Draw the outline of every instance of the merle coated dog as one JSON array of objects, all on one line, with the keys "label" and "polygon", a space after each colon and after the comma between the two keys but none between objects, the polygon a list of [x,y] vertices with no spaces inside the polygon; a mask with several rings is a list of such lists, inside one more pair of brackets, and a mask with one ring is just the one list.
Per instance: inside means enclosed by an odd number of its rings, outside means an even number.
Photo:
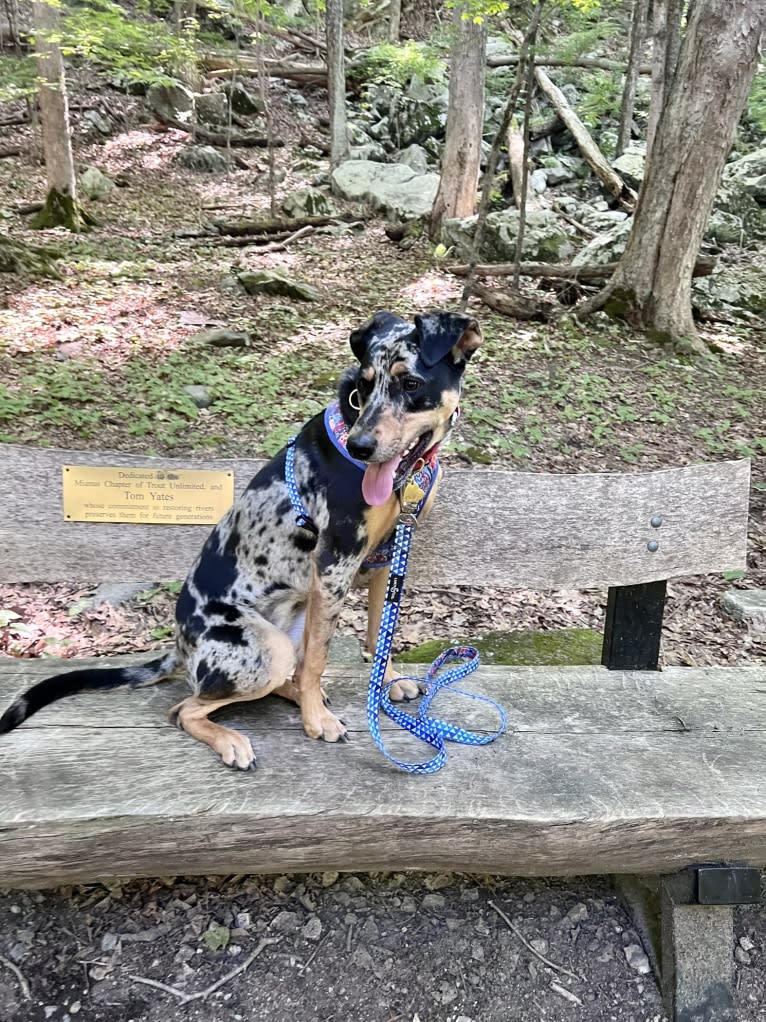
[{"label": "merle coated dog", "polygon": [[[415,316],[414,324],[382,311],[350,335],[351,348],[359,364],[342,376],[338,400],[303,426],[294,443],[294,478],[306,518],[299,515],[286,485],[286,447],[260,471],[210,535],[182,588],[176,607],[176,650],[141,667],[77,670],[42,681],[17,698],[0,719],[0,733],[9,732],[42,707],[65,696],[87,690],[152,684],[183,669],[193,693],[171,710],[171,719],[189,734],[212,747],[226,765],[245,770],[255,766],[251,742],[239,732],[208,720],[210,713],[228,704],[278,694],[299,704],[306,735],[332,742],[346,739],[345,724],[330,712],[320,686],[330,642],[345,595],[354,583],[365,580],[370,588],[367,645],[373,651],[387,583],[385,544],[395,529],[404,487],[414,476],[425,494],[421,515],[429,510],[441,475],[435,452],[457,416],[464,365],[482,341],[479,326],[471,317],[443,312]],[[417,695],[415,684],[401,678],[391,689],[392,699]],[[387,680],[395,678],[389,662]]]}]

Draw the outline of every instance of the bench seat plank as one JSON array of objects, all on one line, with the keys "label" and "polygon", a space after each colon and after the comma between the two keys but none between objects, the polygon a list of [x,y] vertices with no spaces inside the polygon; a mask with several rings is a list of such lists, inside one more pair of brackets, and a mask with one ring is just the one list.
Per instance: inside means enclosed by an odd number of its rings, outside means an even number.
[{"label": "bench seat plank", "polygon": [[[374,747],[365,730],[365,668],[334,667],[326,674],[334,708],[349,724],[354,740],[347,746],[326,746],[303,737],[296,707],[277,699],[229,708],[216,717],[252,734],[259,762],[257,773],[226,771],[208,750],[165,723],[165,710],[186,692],[180,681],[140,691],[81,695],[47,708],[0,742],[0,886],[31,886],[117,876],[385,868],[457,869],[526,875],[670,871],[694,861],[728,858],[766,866],[766,668],[670,669],[661,673],[609,672],[601,668],[484,668],[463,684],[501,700],[509,712],[509,733],[486,748],[451,747],[448,765],[439,774],[420,778],[393,771]],[[0,663],[0,705],[55,667],[51,661]],[[434,709],[477,728],[492,723],[480,704],[443,695]],[[395,734],[390,746],[400,754],[409,739]],[[109,660],[113,663],[142,660],[145,656]]]}]

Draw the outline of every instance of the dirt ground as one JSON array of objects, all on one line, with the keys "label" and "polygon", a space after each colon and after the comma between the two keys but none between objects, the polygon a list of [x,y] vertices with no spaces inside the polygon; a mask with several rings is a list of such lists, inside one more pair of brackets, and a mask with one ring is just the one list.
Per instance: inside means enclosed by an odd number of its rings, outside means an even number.
[{"label": "dirt ground", "polygon": [[[662,1022],[667,1017],[639,935],[614,889],[602,878],[538,881],[437,874],[325,875],[258,877],[239,876],[205,881],[171,879],[88,886],[49,892],[7,892],[0,897],[0,1018],[9,1022],[286,1022],[490,1022],[587,1019],[591,1022]],[[736,953],[738,1018],[743,1022],[766,1020],[766,914],[760,909],[738,911]]]}]

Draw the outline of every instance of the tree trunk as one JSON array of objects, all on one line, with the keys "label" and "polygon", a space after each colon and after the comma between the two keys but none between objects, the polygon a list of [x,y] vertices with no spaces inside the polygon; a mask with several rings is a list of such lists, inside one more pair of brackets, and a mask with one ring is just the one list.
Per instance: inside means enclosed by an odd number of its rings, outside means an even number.
[{"label": "tree trunk", "polygon": [[461,7],[456,7],[454,15],[455,36],[451,53],[448,112],[440,181],[431,216],[429,237],[438,241],[443,220],[447,218],[472,216],[476,210],[483,126],[487,31],[485,22],[477,25],[472,19],[462,20]]},{"label": "tree trunk", "polygon": [[639,71],[639,66],[645,34],[647,14],[648,0],[634,0],[632,15],[629,57],[625,77],[621,107],[621,114],[615,156],[620,156],[628,147],[630,143],[636,88]]},{"label": "tree trunk", "polygon": [[41,120],[44,158],[49,192],[45,208],[32,223],[33,227],[64,226],[75,233],[87,229],[88,224],[77,202],[75,173],[71,142],[67,95],[61,51],[56,39],[60,30],[60,10],[41,0],[37,0],[32,5],[39,83],[38,96]]},{"label": "tree trunk", "polygon": [[346,117],[346,90],[344,58],[343,0],[327,0],[326,11],[326,35],[328,74],[328,86],[331,148],[330,157],[331,168],[335,168],[348,157],[349,152]]},{"label": "tree trunk", "polygon": [[389,7],[388,36],[388,41],[393,44],[399,43],[401,15],[401,0],[390,0]]},{"label": "tree trunk", "polygon": [[692,272],[727,155],[757,67],[759,38],[766,24],[766,9],[747,0],[698,0],[693,7],[680,54],[677,71],[660,118],[628,244],[614,276],[601,298],[605,310],[647,330],[660,341],[671,341],[680,349],[704,351],[692,319],[691,296]]},{"label": "tree trunk", "polygon": [[653,0],[653,28],[651,97],[647,129],[647,160],[649,159],[657,128],[676,73],[680,51],[681,39],[681,14],[682,0]]}]

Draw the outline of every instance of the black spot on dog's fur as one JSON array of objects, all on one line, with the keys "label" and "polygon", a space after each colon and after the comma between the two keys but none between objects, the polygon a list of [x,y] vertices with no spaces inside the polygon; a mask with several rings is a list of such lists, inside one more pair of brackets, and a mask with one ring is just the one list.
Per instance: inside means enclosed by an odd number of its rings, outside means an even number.
[{"label": "black spot on dog's fur", "polygon": [[243,629],[236,625],[230,623],[225,625],[218,625],[208,628],[207,637],[214,641],[219,641],[234,646],[242,646],[246,645]]},{"label": "black spot on dog's fur", "polygon": [[253,564],[257,566],[265,566],[268,562],[268,558],[262,554],[258,554],[253,560]]},{"label": "black spot on dog's fur", "polygon": [[196,679],[199,686],[200,694],[212,698],[226,698],[236,693],[236,685],[225,672],[208,664],[207,660],[201,660],[197,666]]},{"label": "black spot on dog's fur", "polygon": [[308,553],[314,550],[317,544],[318,536],[308,532],[299,531],[292,534],[292,542],[298,550]]},{"label": "black spot on dog's fur", "polygon": [[239,611],[234,606],[215,600],[208,601],[204,609],[205,615],[209,617],[215,615],[222,617],[228,622],[238,621],[240,617]]},{"label": "black spot on dog's fur", "polygon": [[205,551],[194,573],[193,580],[194,585],[200,594],[208,598],[219,598],[227,593],[236,580],[237,576],[237,565],[234,557],[228,556],[208,547]]}]

